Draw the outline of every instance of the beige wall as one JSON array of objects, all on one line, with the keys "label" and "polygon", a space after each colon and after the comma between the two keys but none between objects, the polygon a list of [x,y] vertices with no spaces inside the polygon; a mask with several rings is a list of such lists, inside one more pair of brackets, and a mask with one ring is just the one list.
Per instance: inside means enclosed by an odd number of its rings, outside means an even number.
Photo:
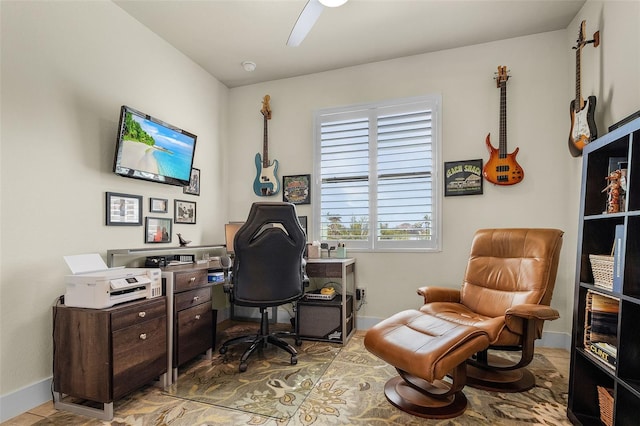
[{"label": "beige wall", "polygon": [[[198,134],[196,166],[202,170],[202,196],[193,198],[198,204],[198,224],[179,229],[195,243],[223,242],[223,222],[244,219],[253,200],[254,156],[262,148],[261,98],[271,94],[270,157],[280,160],[280,176],[312,172],[312,111],[320,108],[439,92],[443,99],[443,161],[489,158],[483,143],[488,132],[497,143],[499,94],[492,79],[498,65],[508,65],[512,76],[508,83],[508,124],[509,150],[521,147],[517,159],[527,173],[524,182],[512,187],[498,187],[485,183],[484,195],[443,199],[443,251],[439,253],[356,253],[359,284],[367,286],[368,302],[360,312],[363,325],[420,303],[414,288],[428,283],[459,287],[473,230],[483,226],[549,226],[564,229],[566,234],[553,306],[560,310],[562,319],[548,324],[546,337],[551,344],[567,342],[571,325],[581,162],[568,154],[569,102],[574,96],[574,45],[579,22],[586,18],[588,35],[600,28],[603,42],[599,48],[587,47],[583,55],[583,93],[598,95],[597,119],[601,130],[640,108],[640,68],[640,2],[588,2],[566,30],[536,35],[227,90],[224,86],[110,2],[1,3],[0,7],[2,39],[0,266],[0,419],[10,418],[8,408],[21,411],[50,398],[48,387],[51,374],[51,306],[64,289],[64,255],[94,252],[105,254],[107,249],[143,246],[142,228],[104,227],[104,191],[113,191],[144,195],[144,215],[148,213],[148,197],[183,198],[182,189],[115,177],[111,169],[119,106],[125,103]],[[299,206],[299,214],[311,216],[311,206]]]},{"label": "beige wall", "polygon": [[[197,202],[197,224],[175,226],[172,245],[178,246],[175,232],[180,232],[195,243],[223,243],[223,226],[227,214],[220,207],[227,194],[221,183],[227,118],[228,89],[198,66],[136,21],[112,2],[9,2],[1,1],[2,50],[1,208],[0,387],[2,421],[26,399],[50,398],[49,383],[52,372],[51,306],[64,291],[64,276],[68,271],[62,256],[95,252],[105,255],[107,249],[143,247],[143,227],[105,227],[105,191],[143,195],[143,215],[148,216],[150,196],[170,199],[170,212],[154,216],[173,217],[173,199],[189,199]],[[124,103],[198,135],[195,166],[202,170],[201,197],[185,195],[181,188],[119,177],[111,173],[120,107]],[[21,395],[24,389],[37,395]]]},{"label": "beige wall", "polygon": [[[483,141],[491,131],[493,145],[497,146],[499,93],[492,79],[499,65],[507,65],[511,76],[508,85],[508,151],[520,148],[517,159],[526,172],[524,181],[513,187],[495,186],[486,182],[482,196],[451,197],[443,199],[443,250],[439,253],[350,253],[358,262],[358,285],[367,287],[368,302],[359,313],[359,329],[399,310],[419,306],[421,301],[414,291],[420,285],[442,285],[459,288],[473,231],[483,227],[557,227],[566,232],[552,305],[561,312],[561,318],[546,325],[544,344],[568,347],[572,316],[581,160],[570,156],[567,143],[570,122],[569,103],[575,95],[575,65],[573,49],[580,21],[587,18],[590,35],[599,27],[603,35],[601,46],[595,49],[589,45],[584,49],[582,86],[584,95],[594,93],[603,99],[596,113],[602,135],[608,126],[640,108],[639,73],[640,43],[637,24],[640,7],[638,2],[588,2],[566,31],[558,31],[359,66],[328,72],[236,88],[230,90],[229,163],[234,165],[229,174],[229,219],[243,220],[252,201],[259,200],[250,189],[254,175],[253,156],[262,149],[261,99],[266,93],[271,96],[272,119],[269,123],[269,159],[278,159],[280,175],[311,173],[313,169],[312,113],[315,109],[440,92],[443,100],[442,161],[489,158]],[[299,214],[312,217],[312,205],[298,206]]]},{"label": "beige wall", "polygon": [[[580,162],[569,156],[567,148],[569,87],[573,85],[566,71],[571,65],[564,30],[542,34],[433,53],[234,89],[230,90],[230,162],[235,165],[229,187],[234,196],[230,201],[230,218],[239,220],[246,215],[250,203],[256,199],[251,190],[254,153],[261,149],[262,135],[260,99],[267,92],[271,97],[272,119],[269,124],[269,158],[279,160],[281,176],[313,171],[312,112],[319,108],[435,93],[442,94],[442,161],[488,158],[484,140],[490,131],[494,147],[498,142],[499,112],[499,92],[493,79],[498,65],[507,65],[511,76],[507,85],[508,134],[509,152],[520,146],[517,159],[525,171],[525,179],[515,187],[495,186],[485,182],[483,196],[445,197],[442,205],[443,229],[443,250],[438,253],[349,253],[357,258],[358,284],[367,287],[368,302],[359,313],[359,327],[368,322],[374,322],[402,309],[419,306],[422,300],[414,293],[418,286],[430,284],[459,287],[464,269],[473,232],[480,227],[555,227],[567,231],[566,246],[562,254],[558,285],[552,304],[564,313],[561,319],[547,328],[568,334],[570,323],[568,304],[573,283],[575,232],[571,225],[577,215],[575,207],[566,204],[566,191],[578,191],[577,185],[570,189],[565,185],[571,178],[571,168],[566,165]],[[312,216],[312,207],[305,205],[298,208],[299,214]]]}]

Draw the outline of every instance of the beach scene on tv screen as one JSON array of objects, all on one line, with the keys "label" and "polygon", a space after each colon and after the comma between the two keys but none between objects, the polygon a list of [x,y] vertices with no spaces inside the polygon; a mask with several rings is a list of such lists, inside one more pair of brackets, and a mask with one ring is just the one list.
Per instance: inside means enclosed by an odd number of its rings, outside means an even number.
[{"label": "beach scene on tv screen", "polygon": [[191,163],[195,142],[193,138],[127,111],[125,117],[119,166],[163,176],[171,177],[180,180],[189,181],[191,172]]}]

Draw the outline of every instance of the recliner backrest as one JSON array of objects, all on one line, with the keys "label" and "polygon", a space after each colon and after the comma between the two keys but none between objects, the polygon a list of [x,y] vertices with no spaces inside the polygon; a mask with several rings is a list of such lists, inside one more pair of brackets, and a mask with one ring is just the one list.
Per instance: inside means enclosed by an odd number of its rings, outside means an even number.
[{"label": "recliner backrest", "polygon": [[560,253],[563,232],[556,229],[534,229],[519,228],[515,229],[486,229],[478,230],[474,237],[461,291],[461,303],[479,314],[491,317],[503,316],[509,307],[521,304],[536,304],[549,305],[554,288]]},{"label": "recliner backrest", "polygon": [[264,307],[281,305],[298,299],[304,294],[302,258],[306,242],[306,237],[299,223],[294,205],[289,203],[269,203],[262,202],[253,204],[246,222],[237,232],[234,239],[233,289],[235,305]]}]

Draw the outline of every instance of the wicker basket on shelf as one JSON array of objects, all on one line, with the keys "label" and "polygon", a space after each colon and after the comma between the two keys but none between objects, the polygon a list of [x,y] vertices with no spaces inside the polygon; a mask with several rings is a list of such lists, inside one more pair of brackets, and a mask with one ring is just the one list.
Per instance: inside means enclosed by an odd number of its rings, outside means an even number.
[{"label": "wicker basket on shelf", "polygon": [[600,418],[603,424],[607,426],[613,426],[613,397],[612,390],[601,386],[597,386],[600,412]]},{"label": "wicker basket on shelf", "polygon": [[613,256],[603,255],[598,255],[590,254],[589,257],[595,286],[611,290],[613,289],[613,269],[614,263]]}]

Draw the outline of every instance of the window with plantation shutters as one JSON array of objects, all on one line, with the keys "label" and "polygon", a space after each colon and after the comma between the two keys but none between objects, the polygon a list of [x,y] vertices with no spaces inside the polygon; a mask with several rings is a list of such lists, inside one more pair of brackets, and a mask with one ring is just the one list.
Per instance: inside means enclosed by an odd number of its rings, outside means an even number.
[{"label": "window with plantation shutters", "polygon": [[379,250],[439,250],[439,187],[436,174],[439,143],[440,96],[431,96],[322,110],[315,113],[314,220],[315,239],[334,245],[344,242],[348,249]]}]

